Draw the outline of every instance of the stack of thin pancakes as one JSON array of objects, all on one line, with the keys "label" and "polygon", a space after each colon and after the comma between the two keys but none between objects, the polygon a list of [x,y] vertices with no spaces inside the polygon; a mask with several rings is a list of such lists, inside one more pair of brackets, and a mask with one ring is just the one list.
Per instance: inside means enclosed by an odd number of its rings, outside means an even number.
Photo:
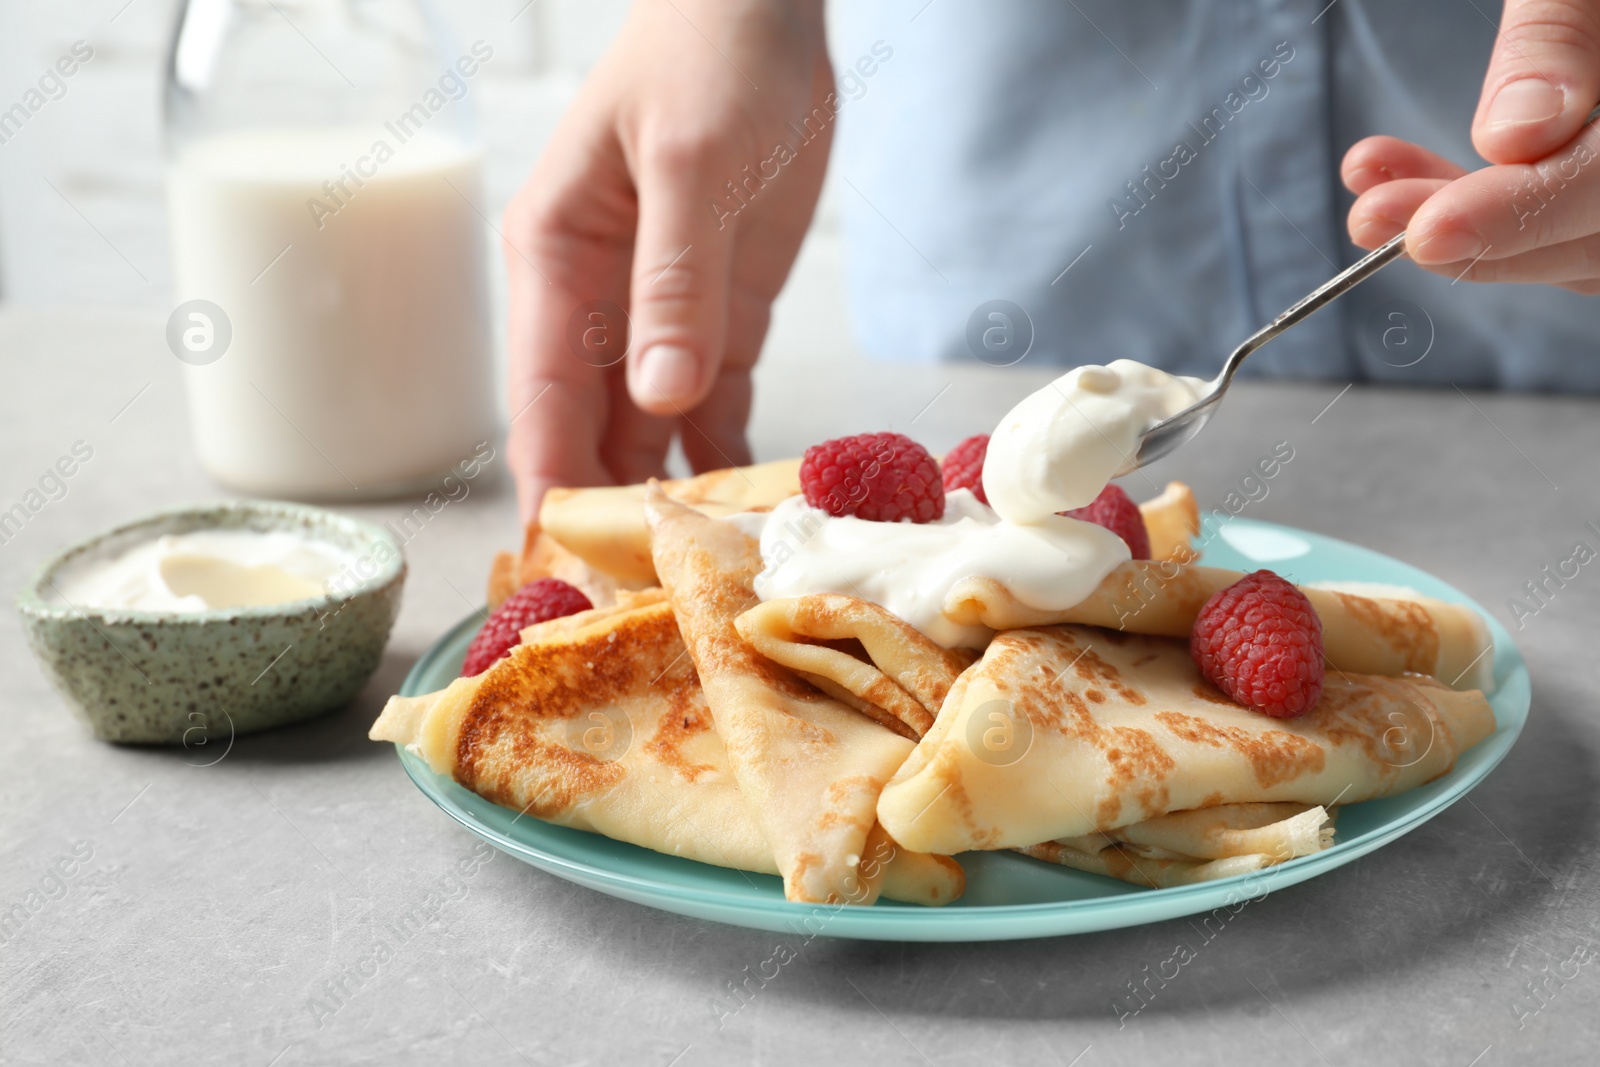
[{"label": "stack of thin pancakes", "polygon": [[1155,888],[1242,874],[1328,847],[1336,806],[1404,792],[1441,775],[1496,726],[1480,687],[1493,656],[1486,626],[1472,610],[1418,596],[1389,599],[1307,588],[1322,621],[1329,668],[1322,701],[1299,719],[1276,720],[1239,707],[1198,675],[1185,640],[1202,603],[1241,575],[1195,564],[1190,542],[1198,526],[1192,495],[1178,483],[1143,508],[1157,559],[1121,565],[1086,602],[1064,612],[1037,611],[985,578],[959,583],[944,606],[947,616],[997,631],[983,652],[944,649],[877,605],[836,593],[760,602],[752,588],[762,564],[758,544],[721,515],[769,507],[799,490],[794,460],[646,487],[552,491],[520,557],[502,556],[491,575],[491,604],[535,577],[553,574],[582,588],[599,607],[525,629],[521,644],[489,670],[422,697],[392,697],[370,737],[411,746],[434,769],[494,802],[543,820],[711,864],[780,876],[791,901],[868,904],[879,897],[939,906],[961,896],[965,880],[955,854],[997,848]]}]

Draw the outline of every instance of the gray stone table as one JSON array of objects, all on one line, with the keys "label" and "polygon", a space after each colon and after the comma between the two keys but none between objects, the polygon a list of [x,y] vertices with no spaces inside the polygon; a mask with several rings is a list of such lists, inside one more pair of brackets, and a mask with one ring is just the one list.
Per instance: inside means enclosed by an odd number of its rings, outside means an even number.
[{"label": "gray stone table", "polygon": [[[456,862],[475,855],[474,841],[411,786],[390,748],[364,739],[376,712],[429,642],[478,603],[491,553],[518,541],[508,484],[482,479],[412,539],[404,610],[380,670],[353,707],[301,726],[239,739],[227,756],[98,744],[71,718],[30,659],[12,611],[0,620],[0,910],[50,891],[0,942],[0,1061],[8,1064],[615,1063],[1153,1064],[1174,1062],[1480,1065],[1595,1061],[1600,1032],[1600,895],[1595,880],[1600,830],[1600,561],[1555,592],[1518,634],[1534,676],[1534,711],[1520,744],[1472,796],[1388,848],[1251,905],[1136,1016],[1118,1021],[1115,999],[1196,932],[1184,921],[1052,940],[944,945],[811,940],[746,1009],[719,1028],[710,1004],[775,950],[776,935],[676,917],[579,888],[499,854],[452,882]],[[1296,455],[1247,514],[1329,533],[1429,568],[1512,620],[1506,603],[1600,521],[1600,404],[1590,400],[1368,389],[1336,383],[1242,386],[1200,440],[1151,475],[1187,480],[1213,504],[1280,440]],[[188,451],[179,375],[154,317],[0,313],[0,511],[17,501],[79,439],[94,456],[28,524],[0,546],[0,571],[9,594],[56,547],[148,509],[220,495]],[[762,371],[755,436],[758,455],[777,458],[834,433],[893,427],[940,448],[991,424],[1011,401],[1046,378],[1042,368],[901,368],[782,353]],[[380,937],[397,947],[361,985],[344,978]],[[420,908],[427,922],[400,941],[390,926]],[[407,508],[397,502],[349,509],[380,521]],[[50,882],[55,862],[76,852],[73,878]]]}]

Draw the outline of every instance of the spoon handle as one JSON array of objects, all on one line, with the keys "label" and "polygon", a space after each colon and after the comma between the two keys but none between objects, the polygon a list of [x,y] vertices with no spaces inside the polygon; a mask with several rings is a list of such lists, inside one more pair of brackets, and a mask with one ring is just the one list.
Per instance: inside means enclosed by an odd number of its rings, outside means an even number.
[{"label": "spoon handle", "polygon": [[1245,358],[1258,348],[1369,277],[1404,253],[1405,232],[1402,232],[1343,271],[1331,278],[1277,316],[1274,320],[1247,339],[1231,353],[1215,383],[1215,387],[1226,387]]}]

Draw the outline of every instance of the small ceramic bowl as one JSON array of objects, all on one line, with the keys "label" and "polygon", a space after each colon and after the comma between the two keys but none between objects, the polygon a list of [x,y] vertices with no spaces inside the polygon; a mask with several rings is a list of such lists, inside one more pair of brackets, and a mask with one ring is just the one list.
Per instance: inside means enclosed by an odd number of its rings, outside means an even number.
[{"label": "small ceramic bowl", "polygon": [[[43,565],[17,598],[29,643],[49,679],[99,739],[116,742],[200,744],[305,719],[349,703],[377,667],[399,608],[406,567],[399,543],[383,528],[321,509],[288,503],[245,501],[169,510],[126,524],[73,546]],[[66,604],[53,583],[64,570],[111,557],[161,535],[216,529],[291,532],[329,544],[352,558],[351,567],[327,582],[328,594],[272,605],[187,612],[79,608]]]}]

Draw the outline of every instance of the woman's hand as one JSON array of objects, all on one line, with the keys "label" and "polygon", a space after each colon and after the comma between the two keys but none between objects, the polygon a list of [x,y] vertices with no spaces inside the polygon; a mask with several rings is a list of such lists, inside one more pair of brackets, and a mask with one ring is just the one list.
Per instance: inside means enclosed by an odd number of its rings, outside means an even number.
[{"label": "woman's hand", "polygon": [[675,431],[692,466],[702,470],[750,462],[744,433],[751,401],[751,373],[769,323],[770,311],[809,224],[825,171],[837,103],[826,52],[821,0],[639,0],[616,42],[595,69],[504,217],[504,250],[509,276],[509,459],[525,521],[534,517],[547,487],[634,482],[664,474],[664,457]]},{"label": "woman's hand", "polygon": [[1471,172],[1419,146],[1391,137],[1369,137],[1351,147],[1342,164],[1342,179],[1358,197],[1347,219],[1352,241],[1371,250],[1405,229],[1407,253],[1413,261],[1434,272],[1467,280],[1550,283],[1587,295],[1600,294],[1600,130],[1586,120],[1600,98],[1600,0],[1507,0],[1472,130],[1474,146],[1493,165]]}]

